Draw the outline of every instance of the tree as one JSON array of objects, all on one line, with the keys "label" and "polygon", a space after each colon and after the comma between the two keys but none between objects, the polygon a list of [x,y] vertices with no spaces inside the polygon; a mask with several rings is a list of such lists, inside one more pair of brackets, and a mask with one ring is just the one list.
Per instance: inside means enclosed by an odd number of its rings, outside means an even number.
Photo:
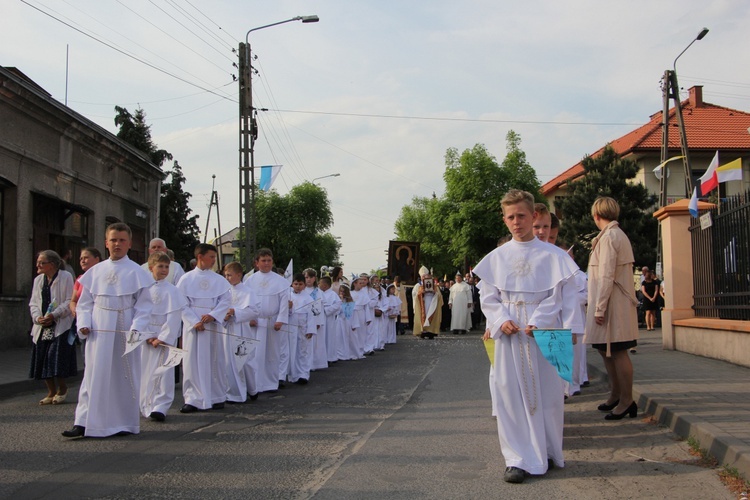
[{"label": "tree", "polygon": [[294,259],[295,269],[300,270],[308,267],[317,268],[323,265],[338,265],[340,244],[336,238],[328,231],[333,223],[333,217],[326,191],[322,188],[309,182],[292,187],[288,195],[282,196],[273,190],[267,192],[261,191],[256,192],[257,232],[257,246],[272,248],[276,265],[284,267],[290,259]]},{"label": "tree", "polygon": [[139,107],[134,117],[126,108],[115,106],[117,114],[114,120],[116,126],[121,127],[116,136],[119,138],[143,152],[147,154],[152,163],[160,167],[168,160],[172,160],[174,156],[165,150],[159,149],[153,142],[151,137],[150,126],[146,124],[145,119],[146,115],[143,109]]},{"label": "tree", "polygon": [[399,239],[421,242],[420,251],[421,261],[433,266],[438,276],[445,274],[451,275],[458,269],[466,271],[496,246],[498,239],[508,233],[502,221],[500,201],[507,191],[513,188],[526,190],[532,193],[539,202],[543,200],[540,191],[540,183],[533,168],[527,162],[525,153],[520,149],[520,136],[511,129],[506,136],[507,154],[501,165],[483,144],[477,144],[461,153],[455,148],[449,148],[445,155],[445,195],[440,198],[414,198],[411,205],[403,207],[395,228]]},{"label": "tree", "polygon": [[591,206],[598,196],[609,196],[618,201],[621,210],[619,220],[620,227],[627,235],[631,242],[637,266],[646,265],[653,268],[656,258],[657,222],[652,215],[656,200],[642,184],[631,182],[637,175],[639,167],[634,161],[620,158],[611,145],[607,145],[602,152],[594,157],[586,156],[582,161],[584,176],[568,185],[568,195],[557,200],[555,204],[562,214],[561,221],[560,238],[567,245],[575,245],[574,253],[576,261],[581,269],[586,269],[591,248],[591,241],[599,232],[591,216]]},{"label": "tree", "polygon": [[193,257],[195,247],[199,242],[199,228],[197,223],[198,215],[191,215],[192,211],[188,205],[191,194],[183,190],[183,185],[186,180],[178,162],[174,161],[172,170],[168,172],[171,181],[162,183],[161,190],[159,228],[159,237],[165,241],[166,246],[174,252],[176,260],[186,264]]},{"label": "tree", "polygon": [[[184,263],[192,259],[195,246],[198,242],[199,229],[197,223],[197,215],[191,216],[192,211],[188,205],[191,194],[182,190],[186,180],[178,163],[174,161],[173,168],[166,173],[171,180],[162,182],[160,198],[159,237],[163,239],[167,247],[175,253],[175,259]],[[152,139],[150,127],[145,120],[146,116],[144,110],[139,107],[133,116],[126,108],[116,106],[115,125],[119,127],[117,137],[141,151],[145,153],[153,164],[161,168],[166,161],[174,159],[172,155],[167,150],[159,149]]]}]

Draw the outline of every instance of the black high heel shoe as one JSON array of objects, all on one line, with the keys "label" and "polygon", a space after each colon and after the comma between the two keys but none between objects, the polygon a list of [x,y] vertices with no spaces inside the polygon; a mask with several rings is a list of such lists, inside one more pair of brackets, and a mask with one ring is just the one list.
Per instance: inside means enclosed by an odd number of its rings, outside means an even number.
[{"label": "black high heel shoe", "polygon": [[613,404],[604,403],[599,405],[598,408],[599,411],[609,412],[615,408],[619,403],[619,398],[618,400],[612,403]]},{"label": "black high heel shoe", "polygon": [[623,418],[626,414],[631,418],[635,418],[637,415],[638,406],[634,400],[629,407],[622,413],[618,414],[611,412],[605,416],[605,420],[619,420]]}]

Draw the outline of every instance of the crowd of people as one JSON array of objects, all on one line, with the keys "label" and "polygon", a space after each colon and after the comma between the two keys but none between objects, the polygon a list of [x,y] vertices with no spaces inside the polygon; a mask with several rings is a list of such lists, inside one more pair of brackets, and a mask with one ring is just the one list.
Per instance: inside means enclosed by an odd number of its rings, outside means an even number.
[{"label": "crowd of people", "polygon": [[257,399],[260,392],[275,392],[287,383],[308,384],[312,373],[340,361],[363,359],[395,342],[405,313],[405,290],[398,279],[384,287],[379,276],[364,273],[346,280],[341,268],[332,268],[330,276],[319,277],[313,268],[285,279],[283,270],[274,268],[273,254],[268,248],[257,251],[254,271],[243,276],[243,267],[235,261],[226,265],[220,274],[214,271],[218,250],[210,244],[199,244],[195,250],[195,268],[186,273],[167,255],[164,241],[157,238],[150,243],[148,261],[140,267],[128,258],[132,237],[129,226],[119,223],[107,227],[105,244],[110,256],[105,261],[94,247],[82,250],[80,262],[84,273],[74,281],[59,255],[49,249],[39,253],[30,309],[34,323],[31,377],[45,382],[49,393],[39,404],[60,404],[68,394],[65,379],[77,373],[75,344],[77,338],[84,344],[85,364],[73,427],[62,434],[67,437],[97,437],[139,432],[141,416],[162,423],[174,401],[175,367],[182,360],[183,413],[223,409],[225,404]]},{"label": "crowd of people", "polygon": [[[162,422],[174,401],[175,367],[182,360],[182,413],[224,409],[224,404],[255,400],[261,392],[275,392],[288,383],[307,385],[313,373],[339,361],[360,360],[394,343],[409,323],[406,288],[396,276],[392,282],[364,273],[347,280],[340,266],[321,278],[313,268],[286,278],[282,269],[275,268],[272,250],[265,248],[256,253],[253,271],[245,275],[239,262],[228,263],[219,275],[215,270],[218,249],[207,243],[195,248],[195,268],[185,273],[167,254],[163,240],[151,241],[148,262],[141,267],[127,259],[132,238],[129,226],[119,223],[107,227],[105,244],[110,256],[105,261],[94,247],[83,250],[80,262],[84,272],[75,282],[55,251],[40,251],[30,308],[34,323],[31,377],[44,381],[49,392],[39,404],[62,404],[68,392],[65,379],[76,373],[75,339],[85,342],[85,365],[73,427],[62,434],[67,437],[97,437],[139,432],[142,417]],[[617,223],[620,208],[614,198],[600,197],[592,206],[592,217],[600,233],[593,241],[587,274],[581,271],[567,252],[555,245],[560,221],[526,191],[510,190],[501,201],[503,220],[511,233],[468,274],[456,273],[455,280],[434,279],[427,267],[420,268],[420,281],[412,288],[413,335],[432,340],[443,330],[463,335],[486,319],[484,341],[495,341],[489,382],[493,413],[506,466],[504,481],[521,484],[528,475],[544,475],[550,467],[563,467],[562,438],[564,398],[578,394],[588,382],[585,345],[591,345],[602,356],[612,390],[599,408],[610,421],[638,415],[632,393],[633,371],[628,352],[637,346],[638,320],[632,278],[633,254],[630,242]],[[565,382],[536,345],[534,333],[549,329],[568,329],[573,349],[572,376]],[[645,271],[642,295],[655,303],[660,287]]]}]

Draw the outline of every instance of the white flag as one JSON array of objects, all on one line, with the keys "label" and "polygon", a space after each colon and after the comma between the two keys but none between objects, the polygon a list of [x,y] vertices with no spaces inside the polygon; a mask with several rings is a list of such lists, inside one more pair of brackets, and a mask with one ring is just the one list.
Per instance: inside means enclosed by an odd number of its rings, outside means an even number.
[{"label": "white flag", "polygon": [[236,368],[239,369],[248,361],[254,359],[256,346],[255,342],[253,339],[237,337],[233,337],[232,341],[233,347],[232,351],[234,363]]},{"label": "white flag", "polygon": [[165,372],[170,368],[175,367],[179,365],[187,351],[162,343],[160,347],[167,349],[166,358],[162,364],[158,366],[154,373],[158,375]]},{"label": "white flag", "polygon": [[126,342],[125,351],[123,355],[124,356],[128,354],[137,348],[146,340],[151,337],[153,337],[153,333],[148,333],[140,332],[136,330],[131,330],[125,334],[126,336]]},{"label": "white flag", "polygon": [[289,263],[285,271],[284,276],[289,282],[291,286],[293,280],[294,271],[293,268],[293,259],[290,259]]}]

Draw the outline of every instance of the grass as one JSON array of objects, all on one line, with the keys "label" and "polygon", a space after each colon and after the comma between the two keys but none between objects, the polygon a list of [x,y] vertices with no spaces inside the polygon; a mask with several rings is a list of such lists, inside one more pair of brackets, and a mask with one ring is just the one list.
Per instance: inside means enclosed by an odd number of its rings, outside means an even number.
[{"label": "grass", "polygon": [[[725,464],[718,472],[719,477],[723,484],[733,493],[737,495],[750,491],[750,481],[746,480],[743,474],[735,468]],[[694,456],[699,457],[693,463],[699,466],[709,468],[718,468],[718,461],[710,455],[708,451],[700,447],[700,443],[694,437],[689,437],[686,442],[690,448],[689,453]]]}]

